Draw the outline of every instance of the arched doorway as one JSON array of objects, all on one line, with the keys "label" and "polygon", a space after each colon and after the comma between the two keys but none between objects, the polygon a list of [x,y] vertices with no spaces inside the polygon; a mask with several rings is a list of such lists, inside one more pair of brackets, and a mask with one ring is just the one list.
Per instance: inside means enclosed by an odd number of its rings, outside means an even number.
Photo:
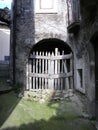
[{"label": "arched doorway", "polygon": [[29,90],[40,89],[47,89],[60,90],[64,90],[73,89],[73,56],[71,48],[64,42],[60,40],[56,39],[45,39],[35,44],[30,53],[29,62]]}]

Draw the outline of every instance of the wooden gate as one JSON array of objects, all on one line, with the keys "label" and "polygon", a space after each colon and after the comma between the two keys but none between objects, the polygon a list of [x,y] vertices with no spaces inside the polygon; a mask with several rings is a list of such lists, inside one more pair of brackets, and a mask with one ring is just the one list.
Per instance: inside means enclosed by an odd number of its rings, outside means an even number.
[{"label": "wooden gate", "polygon": [[73,70],[72,57],[72,53],[65,55],[63,50],[61,53],[61,55],[59,51],[58,52],[58,48],[55,48],[55,52],[32,52],[34,53],[30,55],[29,66],[29,90],[46,89],[62,90],[66,90],[74,88],[73,87]]}]

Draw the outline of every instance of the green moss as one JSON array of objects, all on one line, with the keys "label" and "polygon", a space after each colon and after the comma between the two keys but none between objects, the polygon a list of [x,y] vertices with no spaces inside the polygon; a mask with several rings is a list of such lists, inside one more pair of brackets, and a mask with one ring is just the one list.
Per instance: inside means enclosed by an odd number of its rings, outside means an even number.
[{"label": "green moss", "polygon": [[1,128],[0,130],[95,130],[95,127],[91,124],[89,120],[85,120],[84,118],[80,118],[73,106],[74,106],[71,102],[71,101],[58,102],[54,102],[46,104],[41,104],[37,102],[29,101],[22,99],[17,98],[14,93],[10,93],[8,94],[7,94],[0,96],[0,118],[0,122]]}]

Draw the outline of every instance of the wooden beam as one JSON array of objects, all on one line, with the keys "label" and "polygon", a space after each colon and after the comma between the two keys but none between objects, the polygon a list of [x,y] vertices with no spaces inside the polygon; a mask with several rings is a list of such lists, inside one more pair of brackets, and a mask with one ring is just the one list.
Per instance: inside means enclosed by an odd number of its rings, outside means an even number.
[{"label": "wooden beam", "polygon": [[68,73],[54,74],[44,74],[40,73],[42,74],[38,73],[30,73],[29,75],[30,77],[34,77],[41,78],[39,77],[44,78],[50,79],[55,78],[53,79],[59,78],[63,78],[72,77],[72,75],[73,77],[72,72],[68,72]]},{"label": "wooden beam", "polygon": [[71,59],[72,57],[72,53],[70,54],[64,55],[52,56],[47,56],[49,57],[46,56],[34,55],[31,54],[30,57],[30,59],[41,59],[54,60],[58,60],[67,59]]}]

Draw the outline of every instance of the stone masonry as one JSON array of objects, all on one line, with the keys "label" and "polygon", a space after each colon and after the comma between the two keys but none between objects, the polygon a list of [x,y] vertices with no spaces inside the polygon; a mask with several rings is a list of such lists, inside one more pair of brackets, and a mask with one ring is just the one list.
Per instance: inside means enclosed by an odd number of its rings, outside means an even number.
[{"label": "stone masonry", "polygon": [[[73,69],[74,77],[73,76],[74,84],[74,93],[78,94],[89,113],[93,116],[95,115],[95,69],[94,52],[91,41],[90,41],[94,34],[94,33],[98,31],[98,10],[96,9],[95,11],[96,15],[92,14],[95,17],[90,16],[96,5],[96,1],[95,0],[90,5],[90,2],[85,2],[85,0],[80,0],[80,15],[81,13],[80,29],[77,33],[73,33],[69,34],[67,30],[68,24],[68,19],[67,0],[58,0],[58,9],[57,13],[36,13],[35,4],[33,0],[15,0],[13,4],[13,11],[12,18],[13,16],[13,21],[11,25],[11,48],[12,46],[11,53],[11,77],[13,82],[22,84],[22,86],[26,89],[28,83],[27,68],[29,56],[31,49],[39,42],[46,39],[57,39],[61,40],[70,47],[73,53],[74,57],[74,71]],[[79,87],[80,83],[81,84],[83,85]]]}]

